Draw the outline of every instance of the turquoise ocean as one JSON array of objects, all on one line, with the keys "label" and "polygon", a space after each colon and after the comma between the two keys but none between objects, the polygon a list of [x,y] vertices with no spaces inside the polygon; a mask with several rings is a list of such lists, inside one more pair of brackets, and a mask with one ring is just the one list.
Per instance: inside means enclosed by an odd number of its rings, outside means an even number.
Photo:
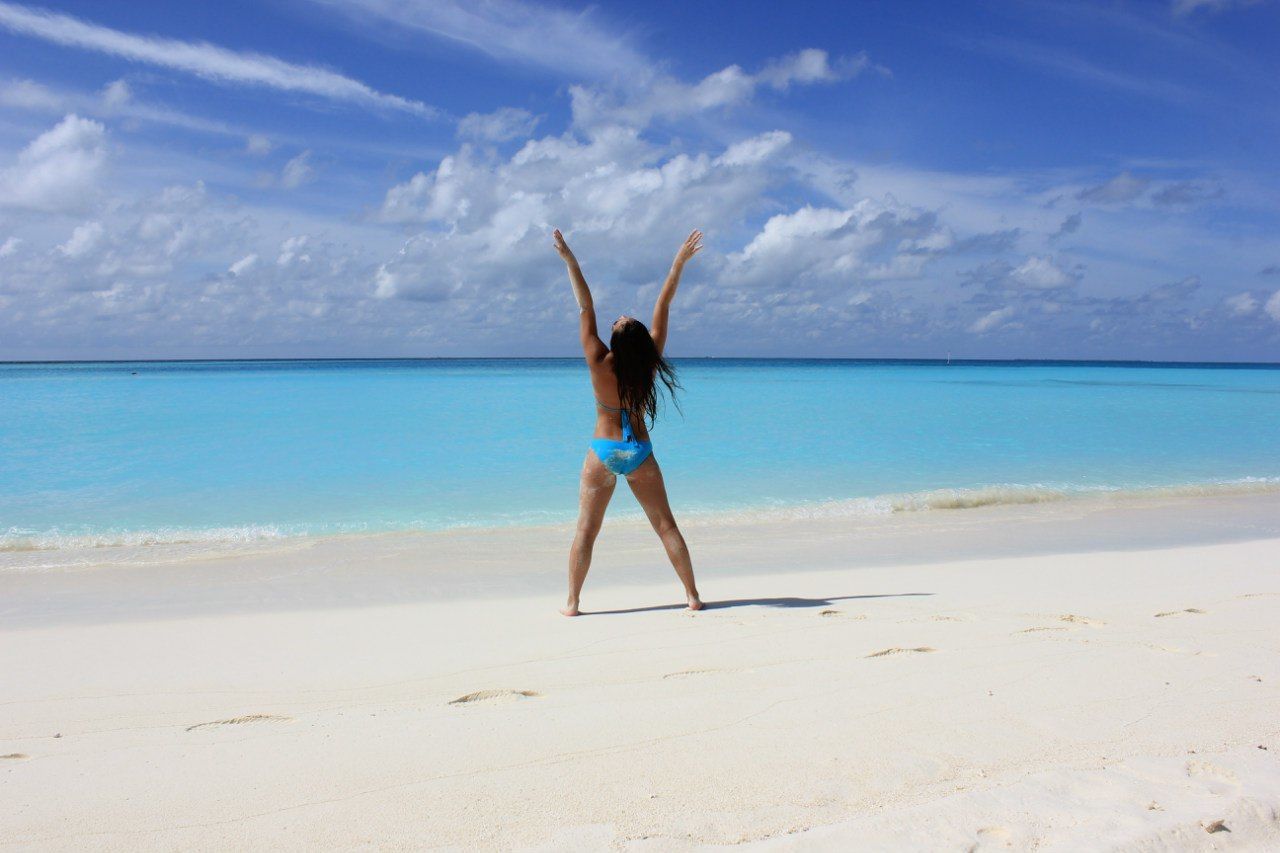
[{"label": "turquoise ocean", "polygon": [[[251,540],[289,536],[557,523],[575,518],[578,476],[595,416],[587,372],[579,359],[359,360],[0,364],[0,551],[94,545]],[[676,361],[681,381],[680,411],[667,404],[651,434],[677,516],[693,514],[835,516],[937,510],[1108,494],[1180,494],[1280,490],[1280,371],[1275,366],[709,359]],[[634,499],[620,486],[610,515],[639,515]]]}]

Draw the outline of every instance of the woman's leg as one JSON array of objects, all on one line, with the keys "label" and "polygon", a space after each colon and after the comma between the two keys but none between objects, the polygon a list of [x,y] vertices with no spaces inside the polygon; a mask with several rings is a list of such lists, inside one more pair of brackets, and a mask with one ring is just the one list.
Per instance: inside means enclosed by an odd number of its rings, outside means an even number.
[{"label": "woman's leg", "polygon": [[604,515],[616,485],[616,475],[606,469],[593,451],[588,450],[581,473],[580,490],[580,510],[575,537],[571,548],[569,560],[569,591],[566,606],[560,612],[567,616],[577,616],[580,593],[590,566],[594,543],[600,530]]},{"label": "woman's leg", "polygon": [[655,457],[651,456],[627,477],[628,483],[662,542],[669,558],[685,590],[690,610],[701,610],[703,605],[698,593],[688,548],[671,511],[660,468]]}]

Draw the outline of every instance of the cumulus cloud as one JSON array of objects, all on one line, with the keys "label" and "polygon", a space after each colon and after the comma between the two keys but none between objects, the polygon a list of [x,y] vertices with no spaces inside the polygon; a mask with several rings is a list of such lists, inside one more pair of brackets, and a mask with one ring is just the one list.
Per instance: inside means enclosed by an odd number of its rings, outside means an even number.
[{"label": "cumulus cloud", "polygon": [[1258,309],[1260,304],[1258,299],[1251,293],[1246,291],[1228,297],[1223,301],[1232,316],[1248,316],[1254,314]]},{"label": "cumulus cloud", "polygon": [[[849,166],[795,150],[790,132],[774,130],[712,146],[656,144],[638,126],[607,123],[525,141],[510,157],[466,142],[436,165],[387,190],[378,218],[414,230],[399,249],[376,267],[367,282],[368,293],[380,301],[406,300],[431,303],[435,314],[454,317],[453,329],[493,329],[519,304],[528,329],[536,322],[561,323],[567,305],[558,266],[547,263],[547,233],[553,225],[564,229],[596,290],[597,304],[632,313],[646,311],[675,246],[692,226],[708,231],[708,248],[682,293],[681,322],[698,328],[701,341],[716,339],[715,328],[753,329],[773,342],[822,340],[834,329],[881,338],[898,333],[920,336],[948,328],[962,333],[973,321],[950,312],[946,281],[954,281],[954,264],[963,257],[1001,255],[997,291],[1010,293],[985,313],[1034,294],[1048,312],[1046,296],[1070,290],[1082,276],[1080,268],[1064,256],[1030,254],[1004,261],[1025,232],[997,216],[977,220],[1003,228],[976,231],[969,216],[946,222],[942,208],[903,203],[887,192],[868,195]],[[963,185],[981,199],[1007,190],[986,180]],[[947,176],[916,176],[921,187],[934,192]],[[988,322],[992,330],[1011,311]],[[1033,309],[1017,307],[1019,321]]]},{"label": "cumulus cloud", "polygon": [[811,84],[821,82],[832,82],[853,77],[867,70],[873,70],[885,76],[890,73],[887,68],[873,63],[865,52],[832,61],[827,53],[820,49],[810,48],[769,62],[756,76],[757,81],[778,90],[785,90],[794,84]]},{"label": "cumulus cloud", "polygon": [[751,166],[764,162],[790,144],[792,140],[791,134],[782,130],[775,130],[731,144],[717,160],[719,164],[730,166]]},{"label": "cumulus cloud", "polygon": [[[564,228],[575,248],[608,247],[604,268],[610,279],[644,283],[661,273],[680,238],[697,225],[711,223],[723,234],[744,226],[751,214],[769,203],[767,191],[787,180],[787,166],[780,158],[790,141],[789,133],[774,131],[739,140],[715,155],[666,154],[632,129],[611,126],[583,140],[571,134],[531,140],[507,159],[465,145],[429,173],[419,173],[387,192],[380,214],[385,221],[426,226],[379,268],[372,290],[381,298],[442,299],[483,281],[505,293],[523,287],[542,289],[555,278],[545,265],[546,234],[554,225]],[[920,238],[935,228],[904,223],[912,214],[898,210],[873,223],[885,210],[859,210],[859,221],[876,236],[858,238],[879,244]],[[734,262],[734,282],[762,281],[782,253],[774,252],[766,262],[762,249],[753,249]],[[872,275],[872,252],[859,267],[863,275]]]},{"label": "cumulus cloud", "polygon": [[939,225],[935,214],[888,200],[863,199],[848,209],[805,206],[793,212],[773,216],[742,250],[729,256],[727,275],[742,286],[777,286],[797,276],[801,281],[852,284],[918,277],[931,257],[952,247],[955,241],[949,231]]},{"label": "cumulus cloud", "polygon": [[831,61],[826,52],[818,49],[806,49],[797,54],[772,61],[757,73],[750,73],[737,65],[730,65],[691,84],[670,76],[649,72],[638,80],[628,80],[622,85],[603,88],[578,85],[570,87],[573,120],[577,127],[587,128],[616,124],[644,127],[656,119],[672,119],[717,109],[740,106],[750,101],[761,87],[784,91],[794,85],[828,83],[850,78],[872,68],[888,71],[875,65],[864,55]]},{"label": "cumulus cloud", "polygon": [[1270,296],[1265,304],[1264,309],[1267,315],[1278,322],[1280,322],[1280,290],[1278,290]]},{"label": "cumulus cloud", "polygon": [[63,254],[71,258],[83,257],[91,252],[101,243],[104,233],[104,228],[100,222],[92,221],[76,227],[69,239],[59,247]]},{"label": "cumulus cloud", "polygon": [[1049,290],[1068,286],[1075,283],[1076,277],[1056,263],[1053,258],[1046,256],[1030,256],[1009,274],[1010,280],[1027,288],[1038,290]]},{"label": "cumulus cloud", "polygon": [[1029,255],[1016,265],[1002,259],[991,260],[966,273],[964,283],[981,285],[988,291],[1010,293],[1046,292],[1072,287],[1081,279],[1081,272],[1077,269],[1065,267],[1060,260],[1048,255]]},{"label": "cumulus cloud", "polygon": [[16,254],[23,241],[20,238],[11,236],[6,239],[0,246],[0,259],[7,258]]},{"label": "cumulus cloud", "polygon": [[19,153],[16,164],[0,172],[0,206],[47,212],[72,212],[84,209],[95,192],[107,158],[104,125],[69,113],[59,124],[38,137]]},{"label": "cumulus cloud", "polygon": [[235,218],[220,212],[210,201],[203,184],[173,186],[138,199],[102,206],[102,216],[79,224],[60,242],[44,247],[32,245],[8,271],[2,286],[12,292],[63,296],[49,299],[49,307],[65,301],[74,302],[76,292],[100,293],[114,290],[118,304],[119,294],[136,289],[147,291],[152,299],[159,299],[169,277],[245,239],[246,232]]},{"label": "cumulus cloud", "polygon": [[539,117],[524,109],[505,107],[489,113],[471,113],[463,117],[458,123],[457,134],[460,138],[491,142],[500,142],[530,136],[539,122]]},{"label": "cumulus cloud", "polygon": [[630,234],[656,222],[695,218],[730,205],[758,203],[750,196],[774,179],[764,170],[740,171],[734,165],[748,148],[756,152],[758,164],[780,148],[777,136],[745,141],[730,160],[681,153],[666,158],[634,130],[614,126],[583,140],[571,134],[529,141],[507,160],[466,146],[446,158],[431,173],[419,173],[388,191],[381,209],[382,219],[394,222],[439,223],[463,233],[490,227],[513,205],[537,217],[528,224],[543,227],[553,220],[577,223],[577,228],[599,233],[615,227]]},{"label": "cumulus cloud", "polygon": [[281,243],[276,266],[284,267],[310,263],[312,257],[306,251],[307,245],[310,239],[309,235],[303,234],[289,237]]},{"label": "cumulus cloud", "polygon": [[[1219,322],[1225,330],[1273,333],[1270,321],[1241,322],[1217,282],[1240,280],[1232,267],[1204,285],[1184,272],[1201,262],[1169,235],[1193,235],[1186,213],[1217,181],[1187,171],[1178,182],[1123,174],[1101,183],[1074,174],[962,175],[850,162],[796,142],[779,112],[735,113],[732,126],[715,113],[798,88],[874,71],[868,60],[839,61],[820,51],[805,51],[751,68],[733,65],[699,80],[681,82],[651,63],[629,81],[584,87],[567,127],[538,136],[538,117],[514,107],[469,115],[459,123],[456,148],[388,187],[371,215],[329,219],[336,238],[326,234],[323,213],[301,207],[302,194],[275,198],[290,210],[249,209],[188,182],[157,194],[105,196],[70,221],[61,213],[42,224],[0,222],[4,275],[0,277],[0,340],[123,329],[144,347],[156,341],[213,342],[228,348],[305,341],[307,351],[339,352],[354,339],[372,351],[446,353],[562,351],[573,346],[573,307],[560,265],[547,244],[550,227],[562,227],[582,261],[602,311],[647,312],[677,244],[693,226],[707,231],[707,248],[687,273],[676,322],[676,351],[841,354],[875,351],[912,355],[954,344],[991,350],[1016,329],[1073,347],[1092,322],[1098,339],[1146,342],[1149,329],[1174,342],[1195,323]],[[219,186],[228,166],[263,173],[264,186],[300,186],[313,175],[319,147],[258,164],[220,159]],[[83,96],[112,116],[129,117],[141,107],[124,85]],[[1123,298],[1107,296],[1134,281],[1135,258],[1167,282]],[[270,140],[238,128],[229,145],[257,157],[277,150]],[[1085,237],[1054,243],[1063,234],[1079,233],[1085,206],[1100,219]],[[1055,215],[1040,206],[1049,193],[1081,200]],[[1246,238],[1238,244],[1238,258],[1266,258],[1265,247]],[[665,118],[707,112],[670,134]],[[1258,291],[1251,315],[1262,319],[1267,295]],[[37,102],[47,93],[30,88],[18,95]]]},{"label": "cumulus cloud", "polygon": [[[285,238],[286,221],[269,210],[248,213],[233,199],[212,197],[199,183],[175,186],[135,198],[117,198],[103,208],[97,224],[45,245],[37,238],[3,261],[0,292],[7,309],[0,313],[0,340],[8,351],[67,355],[88,342],[99,356],[121,342],[130,342],[136,355],[170,352],[209,354],[208,346],[230,355],[254,346],[287,355],[275,347],[351,339],[353,333],[368,341],[403,333],[404,310],[374,311],[374,301],[359,293],[370,274],[369,245],[342,246],[314,231]],[[254,261],[254,257],[275,256],[281,249],[306,256],[281,265]],[[361,226],[346,223],[344,233]]]},{"label": "cumulus cloud", "polygon": [[358,81],[323,68],[293,64],[274,57],[233,51],[204,42],[192,42],[137,35],[97,25],[71,16],[0,1],[0,26],[14,33],[55,43],[185,72],[213,82],[255,86],[300,93],[363,106],[401,111],[425,117],[438,117],[439,111],[421,102],[378,91]]}]

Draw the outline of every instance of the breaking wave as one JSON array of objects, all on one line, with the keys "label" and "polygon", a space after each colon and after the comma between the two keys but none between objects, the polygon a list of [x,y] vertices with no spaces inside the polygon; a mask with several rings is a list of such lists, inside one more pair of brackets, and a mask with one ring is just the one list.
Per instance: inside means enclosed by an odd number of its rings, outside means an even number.
[{"label": "breaking wave", "polygon": [[[700,522],[805,519],[829,519],[886,516],[907,513],[1090,500],[1116,502],[1145,499],[1168,499],[1280,493],[1280,477],[1251,477],[1237,480],[1148,487],[1078,486],[1043,484],[999,484],[968,488],[938,489],[857,498],[730,507],[694,507],[678,514]],[[264,525],[223,526],[199,529],[175,528],[94,532],[30,531],[13,528],[0,533],[0,553],[127,547],[202,545],[214,547],[246,545],[315,536],[519,527],[572,523],[573,515],[540,510],[504,518],[445,523],[410,522],[405,524],[375,525],[359,524],[319,527]],[[638,511],[620,512],[616,515],[636,520],[644,518]]]}]

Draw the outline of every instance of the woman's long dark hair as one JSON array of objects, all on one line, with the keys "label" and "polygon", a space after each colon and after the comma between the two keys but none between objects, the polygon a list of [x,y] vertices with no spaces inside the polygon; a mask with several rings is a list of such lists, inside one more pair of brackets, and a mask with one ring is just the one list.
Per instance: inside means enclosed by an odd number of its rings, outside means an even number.
[{"label": "woman's long dark hair", "polygon": [[613,370],[616,377],[621,408],[633,414],[645,418],[648,424],[652,425],[657,416],[658,398],[657,380],[661,380],[671,400],[680,408],[675,399],[675,391],[680,388],[674,367],[660,354],[646,326],[633,317],[614,327],[610,343]]}]

